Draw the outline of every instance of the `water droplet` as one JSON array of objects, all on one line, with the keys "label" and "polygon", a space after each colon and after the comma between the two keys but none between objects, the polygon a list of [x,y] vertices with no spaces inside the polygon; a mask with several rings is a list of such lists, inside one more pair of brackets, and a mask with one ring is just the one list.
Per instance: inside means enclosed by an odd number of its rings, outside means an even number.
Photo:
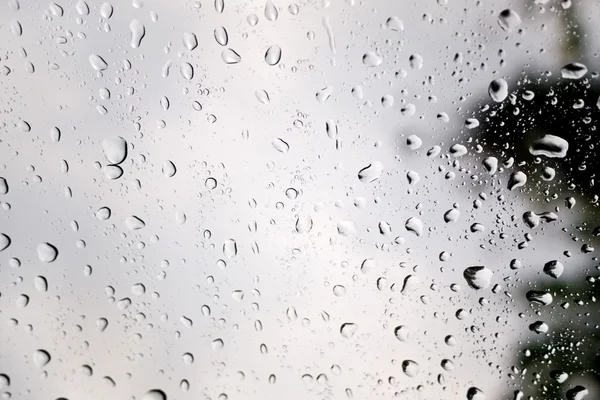
[{"label": "water droplet", "polygon": [[268,21],[275,22],[278,18],[278,11],[275,5],[269,0],[265,3],[264,13],[265,17]]},{"label": "water droplet", "polygon": [[109,3],[106,2],[102,4],[100,8],[100,13],[101,17],[105,19],[109,19],[112,17],[113,11],[113,6]]},{"label": "water droplet", "polygon": [[225,6],[224,0],[215,0],[214,3],[214,7],[216,12],[219,13],[223,13]]},{"label": "water droplet", "polygon": [[122,163],[125,159],[127,155],[127,143],[125,139],[119,136],[111,136],[104,139],[102,143],[103,150],[106,158],[111,164],[116,165]]},{"label": "water droplet", "polygon": [[30,299],[28,295],[22,294],[18,296],[15,303],[17,308],[26,308],[29,303]]},{"label": "water droplet", "polygon": [[11,243],[11,240],[9,236],[3,233],[0,233],[0,252],[3,251],[9,247]]},{"label": "water droplet", "polygon": [[391,30],[396,31],[404,31],[404,25],[402,20],[395,16],[392,16],[387,19],[386,23],[386,27]]},{"label": "water droplet", "polygon": [[346,220],[342,220],[337,223],[337,231],[339,235],[346,237],[350,237],[356,234],[356,227],[353,221]]},{"label": "water droplet", "polygon": [[497,171],[498,167],[498,159],[495,157],[488,157],[483,160],[482,164],[483,166],[490,175],[494,175]]},{"label": "water droplet", "polygon": [[282,139],[278,138],[273,140],[271,144],[276,150],[282,153],[286,153],[288,152],[290,148],[289,144]]},{"label": "water droplet", "polygon": [[421,220],[415,217],[410,217],[405,223],[405,229],[410,232],[414,233],[418,237],[422,236],[424,229],[424,228],[423,224]]},{"label": "water droplet", "polygon": [[183,43],[185,48],[189,51],[191,51],[195,49],[198,45],[198,43],[197,38],[195,34],[191,32],[185,32],[183,35]]},{"label": "water droplet", "polygon": [[317,101],[323,103],[329,99],[334,90],[335,89],[331,86],[327,86],[317,91],[316,96]]},{"label": "water droplet", "polygon": [[84,16],[89,14],[89,7],[85,1],[81,0],[80,0],[76,3],[75,7],[77,11],[80,15]]},{"label": "water droplet", "polygon": [[572,63],[568,64],[561,68],[561,76],[566,79],[571,79],[576,80],[582,78],[588,71],[587,67],[583,64],[579,63]]},{"label": "water droplet", "polygon": [[507,187],[509,190],[513,190],[519,187],[521,187],[525,185],[527,181],[527,175],[524,173],[520,171],[515,171],[517,172],[514,172],[510,175]]},{"label": "water droplet", "polygon": [[110,218],[111,214],[111,210],[107,207],[102,207],[98,209],[95,215],[97,219],[102,220],[106,220]]},{"label": "water droplet", "polygon": [[211,177],[205,180],[205,187],[206,187],[211,190],[215,189],[217,186],[217,180]]},{"label": "water droplet", "polygon": [[0,390],[2,390],[8,388],[10,385],[11,381],[8,375],[4,374],[0,374]]},{"label": "water droplet", "polygon": [[569,375],[565,372],[561,370],[552,370],[549,375],[550,375],[551,378],[555,380],[559,383],[561,383],[565,382],[568,378]]},{"label": "water droplet", "polygon": [[375,67],[381,65],[382,61],[382,58],[377,54],[373,51],[369,51],[364,54],[362,58],[362,62],[365,66],[370,67]]},{"label": "water droplet", "polygon": [[167,395],[162,390],[158,389],[152,389],[154,390],[150,390],[144,394],[141,398],[141,400],[167,400]]},{"label": "water droplet", "polygon": [[542,155],[551,158],[564,158],[566,155],[569,147],[569,143],[565,140],[557,136],[551,135],[545,135],[541,138],[533,141],[529,149],[530,153],[535,156]]},{"label": "water droplet", "polygon": [[498,23],[501,28],[505,31],[511,31],[516,28],[521,24],[521,19],[519,15],[514,11],[510,9],[504,9],[498,16]]},{"label": "water droplet", "polygon": [[135,19],[130,22],[129,26],[131,33],[131,39],[130,44],[132,48],[138,48],[141,44],[141,42],[145,35],[145,27],[140,20]]},{"label": "water droplet", "polygon": [[394,330],[394,334],[397,339],[402,342],[407,342],[410,338],[410,331],[408,327],[403,325],[398,325]]},{"label": "water droplet", "polygon": [[180,72],[183,78],[187,80],[192,80],[194,76],[194,69],[192,65],[190,63],[186,62],[182,62],[180,66]]},{"label": "water droplet", "polygon": [[588,391],[584,386],[578,385],[566,391],[566,399],[569,400],[582,400],[587,396],[589,392]]},{"label": "water droplet", "polygon": [[459,210],[455,208],[453,208],[449,210],[444,214],[444,220],[446,223],[455,222],[459,220],[460,214]]},{"label": "water droplet", "polygon": [[475,118],[469,118],[465,121],[465,125],[467,129],[472,129],[476,128],[480,125],[479,121]]},{"label": "water droplet", "polygon": [[260,103],[264,104],[268,104],[270,103],[270,99],[269,95],[266,91],[262,89],[259,89],[255,91],[255,96]]},{"label": "water droplet", "polygon": [[543,272],[547,275],[555,279],[557,279],[561,276],[564,271],[564,267],[562,263],[557,260],[553,260],[546,263],[545,264],[543,268]]},{"label": "water droplet", "polygon": [[216,41],[222,46],[227,46],[227,43],[229,43],[229,35],[226,30],[224,26],[219,26],[221,27],[216,28],[214,32],[213,33]]},{"label": "water droplet", "polygon": [[529,302],[540,305],[545,306],[551,304],[553,300],[553,298],[551,294],[547,292],[543,291],[537,291],[531,290],[526,293],[526,297]]},{"label": "water droplet", "polygon": [[108,320],[105,318],[98,318],[96,322],[96,325],[98,329],[100,332],[104,332],[108,325]]},{"label": "water droplet", "polygon": [[131,216],[126,218],[125,223],[127,228],[132,231],[141,229],[145,227],[145,222],[136,216]]},{"label": "water droplet", "polygon": [[346,293],[346,288],[342,285],[335,285],[333,288],[333,294],[338,297],[341,297],[345,295]]},{"label": "water droplet", "polygon": [[300,216],[297,218],[295,228],[297,232],[301,234],[310,232],[312,230],[313,226],[313,222],[312,218],[308,215],[304,216]]},{"label": "water droplet", "polygon": [[361,169],[358,173],[358,178],[361,182],[366,183],[370,183],[378,180],[383,172],[384,168],[382,162],[376,161]]},{"label": "water droplet", "polygon": [[48,284],[47,279],[43,276],[36,276],[34,279],[34,286],[37,291],[42,292],[47,292],[48,288]]},{"label": "water droplet", "polygon": [[89,56],[89,61],[91,65],[96,71],[101,71],[99,72],[106,70],[108,67],[108,65],[101,56],[94,54],[93,54]]},{"label": "water droplet", "polygon": [[269,47],[265,54],[264,58],[266,63],[271,66],[274,66],[278,64],[281,58],[282,54],[281,48],[277,45],[276,45]]},{"label": "water droplet", "polygon": [[211,346],[214,351],[219,351],[224,348],[224,343],[222,339],[218,338],[219,339],[216,339],[211,342]]},{"label": "water droplet", "polygon": [[491,82],[488,88],[489,95],[494,102],[501,102],[505,100],[508,95],[508,86],[507,82],[503,79],[496,79]]},{"label": "water droplet", "polygon": [[241,62],[241,56],[234,50],[230,48],[228,48],[221,53],[221,57],[223,61],[227,64],[236,64],[240,62]]},{"label": "water droplet", "polygon": [[45,350],[41,349],[39,349],[34,352],[33,359],[34,364],[37,368],[41,368],[48,364],[51,360],[51,357],[49,352]]},{"label": "water droplet", "polygon": [[548,333],[549,327],[545,322],[541,321],[537,321],[529,325],[529,330],[538,334]]},{"label": "water droplet", "polygon": [[340,328],[340,334],[345,338],[351,338],[356,333],[358,329],[358,325],[354,323],[343,323]]},{"label": "water droplet", "polygon": [[485,396],[483,392],[484,391],[482,391],[476,387],[470,387],[467,391],[466,398],[467,396],[467,400],[485,400]]},{"label": "water droplet", "polygon": [[41,262],[47,263],[51,263],[55,261],[58,255],[58,251],[56,247],[49,243],[45,242],[38,244],[36,249],[38,257]]},{"label": "water droplet", "polygon": [[118,179],[123,175],[123,171],[122,168],[116,165],[108,165],[103,168],[104,173],[106,177],[113,180]]},{"label": "water droplet", "polygon": [[237,255],[237,244],[235,240],[230,238],[230,239],[225,240],[224,244],[223,245],[223,254],[228,258],[232,258]]},{"label": "water droplet", "polygon": [[409,360],[404,360],[402,363],[402,369],[405,374],[409,377],[415,377],[418,375],[419,371],[419,366],[415,361]]},{"label": "water droplet", "polygon": [[0,195],[6,195],[9,191],[9,187],[6,179],[2,177],[0,177]]},{"label": "water droplet", "polygon": [[471,267],[467,267],[463,272],[463,276],[467,283],[470,287],[476,290],[486,289],[490,286],[493,275],[493,272],[489,268],[482,266],[473,266]]},{"label": "water droplet", "polygon": [[59,128],[55,127],[54,127],[50,129],[50,136],[51,140],[55,142],[59,142],[61,138],[61,132]]},{"label": "water droplet", "polygon": [[132,286],[131,290],[134,295],[139,296],[143,295],[146,291],[146,287],[141,283],[137,283]]},{"label": "water droplet", "polygon": [[176,168],[175,164],[171,161],[167,160],[163,163],[162,170],[163,175],[169,178],[173,177],[176,173]]},{"label": "water droplet", "polygon": [[418,70],[422,69],[423,65],[423,57],[419,54],[414,54],[409,57],[409,64],[412,69]]}]

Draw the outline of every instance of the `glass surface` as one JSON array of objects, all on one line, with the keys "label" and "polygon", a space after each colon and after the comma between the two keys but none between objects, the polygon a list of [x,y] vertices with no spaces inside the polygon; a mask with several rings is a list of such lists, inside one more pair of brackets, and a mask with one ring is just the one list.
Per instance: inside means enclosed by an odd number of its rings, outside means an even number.
[{"label": "glass surface", "polygon": [[596,0],[477,1],[473,0],[312,0],[284,1],[178,0],[48,1],[2,0],[0,7],[0,110],[0,399],[125,399],[148,400],[201,399],[547,399],[588,400],[600,398],[599,269],[598,163],[600,2]]}]

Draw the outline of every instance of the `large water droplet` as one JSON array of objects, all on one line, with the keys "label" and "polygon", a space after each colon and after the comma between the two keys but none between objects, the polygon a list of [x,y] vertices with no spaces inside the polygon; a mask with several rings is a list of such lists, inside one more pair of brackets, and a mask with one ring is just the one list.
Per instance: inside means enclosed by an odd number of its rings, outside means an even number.
[{"label": "large water droplet", "polygon": [[9,236],[3,233],[0,233],[0,252],[3,251],[9,247],[11,243],[11,240]]},{"label": "large water droplet", "polygon": [[521,19],[519,15],[514,11],[510,9],[506,9],[499,13],[498,19],[498,23],[501,28],[505,31],[511,31],[517,27],[521,24]]},{"label": "large water droplet", "polygon": [[0,195],[6,195],[9,191],[9,187],[8,183],[6,179],[2,177],[0,177]]},{"label": "large water droplet", "polygon": [[164,176],[169,177],[173,177],[176,173],[176,168],[175,164],[171,161],[170,160],[166,160],[163,164],[162,168],[162,172]]},{"label": "large water droplet", "polygon": [[225,27],[222,26],[217,28],[214,31],[214,37],[218,44],[222,46],[226,46],[228,43],[228,33]]},{"label": "large water droplet", "polygon": [[269,21],[273,22],[277,20],[278,16],[278,11],[276,7],[272,2],[271,0],[267,0],[265,4],[264,12],[265,18]]},{"label": "large water droplet", "polygon": [[130,44],[132,48],[138,48],[141,44],[142,40],[145,35],[145,27],[141,21],[135,19],[130,22],[129,26],[131,33],[131,39]]},{"label": "large water droplet", "polygon": [[89,7],[85,1],[81,0],[79,0],[76,4],[75,6],[76,10],[80,15],[84,16],[89,14]]},{"label": "large water droplet", "polygon": [[483,392],[483,391],[476,387],[470,387],[467,391],[466,398],[467,396],[467,400],[485,400],[485,396]]},{"label": "large water droplet", "polygon": [[103,71],[107,69],[108,65],[101,56],[95,54],[91,54],[89,57],[89,61],[92,67],[97,71]]},{"label": "large water droplet", "polygon": [[103,150],[106,158],[111,164],[116,165],[122,163],[125,159],[127,155],[127,143],[125,139],[119,136],[111,136],[104,139],[102,143]]},{"label": "large water droplet", "polygon": [[402,342],[406,342],[409,340],[410,336],[410,331],[408,327],[403,325],[398,325],[394,330],[394,334],[397,339]]},{"label": "large water droplet", "polygon": [[424,229],[424,227],[422,221],[418,218],[414,217],[410,217],[405,223],[405,229],[410,232],[414,233],[418,237],[422,236]]},{"label": "large water droplet", "polygon": [[186,62],[182,62],[180,66],[180,72],[183,78],[187,80],[192,80],[194,76],[194,69],[192,65],[190,63]]},{"label": "large water droplet", "polygon": [[198,43],[197,38],[195,34],[191,32],[185,32],[183,35],[183,43],[185,48],[189,51],[191,51],[195,49],[198,45]]},{"label": "large water droplet", "polygon": [[402,20],[395,16],[392,16],[387,19],[386,23],[386,27],[391,30],[396,31],[404,31],[404,25]]},{"label": "large water droplet", "polygon": [[566,391],[566,399],[569,400],[582,400],[587,396],[589,392],[588,391],[584,386],[578,385]]},{"label": "large water droplet", "polygon": [[354,323],[343,323],[340,328],[340,334],[345,338],[351,338],[356,333],[358,329],[358,325]]},{"label": "large water droplet", "polygon": [[127,218],[126,218],[125,222],[126,226],[129,230],[137,230],[141,229],[145,227],[145,222],[136,216],[131,216]]},{"label": "large water droplet", "polygon": [[545,306],[551,304],[553,300],[553,298],[551,294],[547,292],[543,291],[537,291],[531,290],[526,293],[526,297],[529,302],[536,304]]},{"label": "large water droplet", "polygon": [[288,152],[290,148],[289,144],[282,139],[281,138],[277,138],[272,141],[272,146],[278,151],[282,153],[286,153]]},{"label": "large water droplet", "polygon": [[58,251],[56,247],[49,243],[45,242],[38,244],[36,249],[38,257],[41,262],[47,263],[51,263],[55,261],[58,255]]},{"label": "large water droplet", "polygon": [[282,54],[281,48],[277,45],[276,45],[269,47],[269,48],[266,52],[264,58],[266,63],[271,66],[274,66],[278,64],[281,58]]},{"label": "large water droplet", "polygon": [[305,216],[300,216],[297,218],[295,228],[297,232],[302,234],[310,232],[313,226],[313,221],[311,217],[307,215]]},{"label": "large water droplet", "polygon": [[525,185],[527,181],[527,175],[524,173],[520,171],[516,171],[511,174],[508,182],[507,187],[509,190],[513,190],[519,187],[521,187]]},{"label": "large water droplet", "polygon": [[48,364],[51,360],[51,357],[49,352],[45,350],[41,349],[39,349],[34,352],[33,359],[34,365],[39,368],[41,368]]},{"label": "large water droplet", "polygon": [[106,2],[102,4],[100,8],[100,14],[102,18],[106,19],[110,19],[113,13],[113,6],[109,3]]},{"label": "large water droplet", "polygon": [[223,253],[227,258],[231,258],[237,255],[237,244],[235,240],[230,238],[230,239],[225,240],[224,244],[223,245]]},{"label": "large water droplet", "polygon": [[485,289],[490,286],[493,275],[493,272],[489,268],[482,266],[473,266],[471,267],[467,267],[463,272],[463,276],[466,281],[471,288],[478,290]]},{"label": "large water droplet", "polygon": [[241,62],[241,56],[234,50],[230,48],[228,48],[221,53],[221,57],[223,61],[227,64],[236,64],[240,62]]},{"label": "large water droplet", "polygon": [[409,360],[404,360],[402,363],[402,369],[405,374],[410,377],[416,377],[418,374],[419,370],[419,366],[415,361]]},{"label": "large water droplet", "polygon": [[561,68],[561,76],[566,79],[572,79],[574,80],[581,79],[588,71],[587,67],[583,64],[579,63],[572,63],[568,64]]},{"label": "large water droplet", "polygon": [[378,180],[383,172],[384,168],[382,162],[376,161],[361,169],[358,173],[358,178],[361,182],[366,183],[370,183]]},{"label": "large water droplet", "polygon": [[47,279],[43,276],[36,276],[34,279],[34,286],[37,291],[42,292],[46,292],[48,289],[48,284]]},{"label": "large water droplet", "polygon": [[545,264],[543,268],[543,272],[547,275],[553,278],[557,279],[561,276],[564,271],[564,267],[562,263],[557,260],[553,260],[546,263]]},{"label": "large water droplet", "polygon": [[491,82],[488,88],[489,95],[494,102],[501,102],[505,100],[508,95],[508,86],[507,82],[503,79],[496,79]]},{"label": "large water droplet", "polygon": [[154,390],[150,390],[144,394],[141,398],[141,400],[167,400],[167,396],[164,391],[163,391],[159,389],[152,389]]},{"label": "large water droplet", "polygon": [[545,135],[541,138],[533,141],[529,149],[530,153],[535,156],[542,155],[551,158],[564,158],[566,155],[569,147],[569,143],[565,140],[557,136],[551,135]]}]

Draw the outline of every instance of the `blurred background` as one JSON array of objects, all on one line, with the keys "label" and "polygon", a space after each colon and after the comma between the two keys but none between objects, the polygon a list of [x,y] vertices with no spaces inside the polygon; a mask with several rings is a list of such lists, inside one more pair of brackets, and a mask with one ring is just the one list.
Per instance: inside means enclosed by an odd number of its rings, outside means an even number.
[{"label": "blurred background", "polygon": [[372,399],[593,399],[599,395],[599,380],[596,240],[599,233],[596,146],[599,111],[598,64],[600,6],[599,1],[327,1],[67,1],[47,2],[7,0],[0,4],[0,89],[2,93],[0,136],[0,396],[29,399]]}]

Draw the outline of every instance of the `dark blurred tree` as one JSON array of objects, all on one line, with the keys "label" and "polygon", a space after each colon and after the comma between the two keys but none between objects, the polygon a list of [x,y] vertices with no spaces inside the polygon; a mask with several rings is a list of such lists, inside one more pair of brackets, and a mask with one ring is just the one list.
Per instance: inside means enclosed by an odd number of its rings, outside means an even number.
[{"label": "dark blurred tree", "polygon": [[[600,232],[597,210],[600,192],[596,179],[600,171],[600,134],[597,130],[600,119],[600,87],[597,74],[589,71],[582,79],[565,79],[555,72],[550,74],[530,69],[518,71],[519,79],[509,84],[511,95],[501,103],[476,104],[468,118],[476,118],[481,125],[473,129],[464,129],[463,135],[484,148],[484,154],[496,156],[501,162],[514,158],[514,169],[525,172],[530,180],[522,192],[534,201],[541,196],[552,200],[552,194],[557,193],[577,199],[580,219],[577,229],[584,253],[592,251],[595,238]],[[566,392],[574,386],[573,377],[581,377],[600,386],[600,311],[596,303],[600,296],[600,289],[588,270],[587,278],[579,275],[573,280],[558,279],[551,283],[534,282],[519,295],[525,300],[527,290],[537,290],[551,293],[555,300],[548,306],[530,305],[534,307],[551,307],[548,333],[539,335],[538,339],[518,344],[521,349],[517,357],[517,366],[528,371],[523,382],[526,396],[531,395],[538,399],[563,399]],[[566,64],[574,62],[584,63],[591,71],[589,58],[585,56],[583,25],[579,22],[577,5],[574,1],[570,8],[559,12],[564,34],[560,40],[563,58],[557,61],[557,71]],[[545,135],[558,136],[568,141],[569,148],[565,158],[553,158],[532,155],[530,149],[531,143]],[[557,171],[553,180],[541,179],[547,166]],[[571,268],[592,269],[590,265],[570,265]],[[560,383],[561,372],[567,373],[569,378]]]}]

